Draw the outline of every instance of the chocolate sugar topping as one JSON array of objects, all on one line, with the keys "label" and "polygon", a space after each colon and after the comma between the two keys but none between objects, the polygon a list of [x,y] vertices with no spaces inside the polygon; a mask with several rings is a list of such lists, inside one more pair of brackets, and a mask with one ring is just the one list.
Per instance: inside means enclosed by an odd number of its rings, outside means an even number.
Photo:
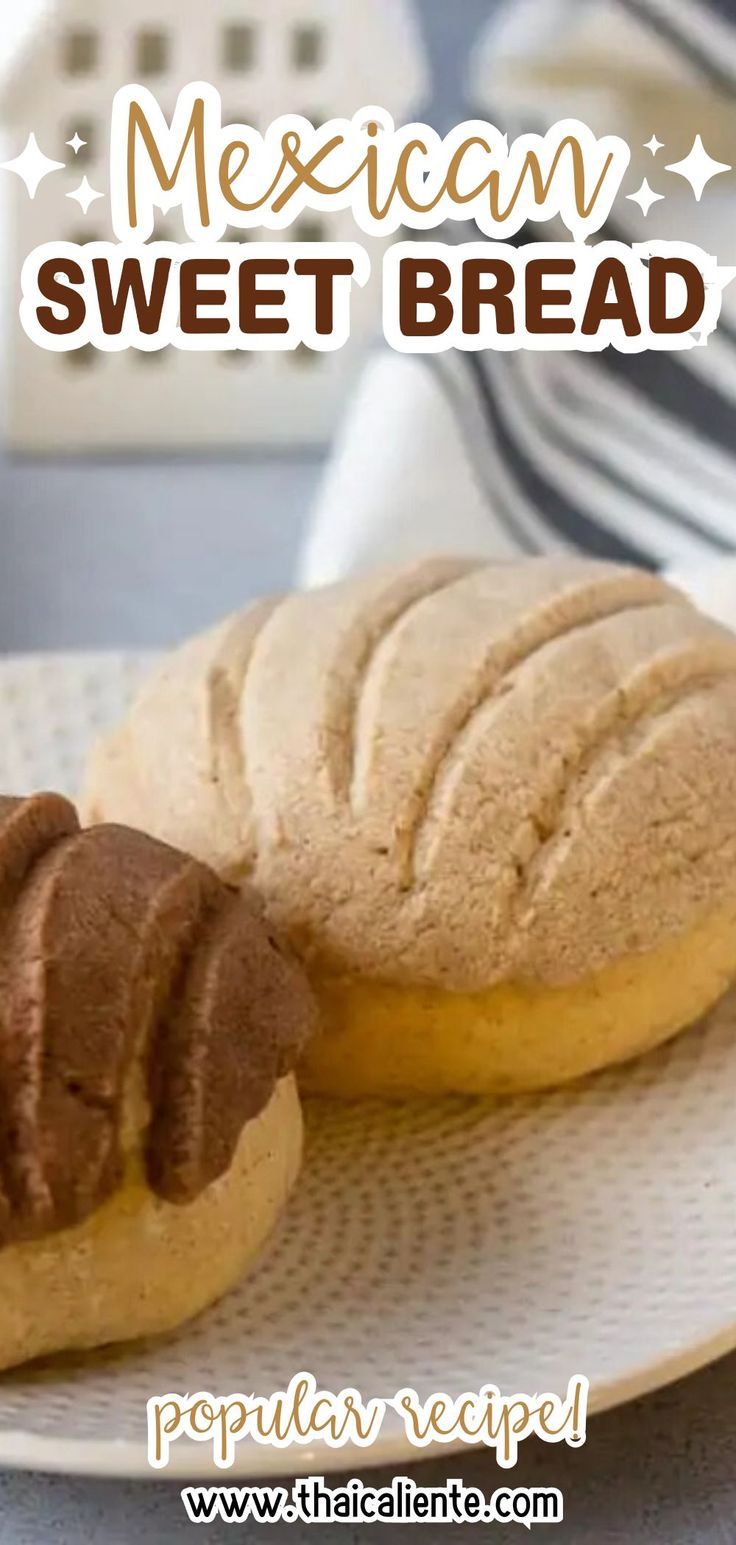
[{"label": "chocolate sugar topping", "polygon": [[85,1220],[121,1183],[127,1159],[141,1163],[151,1189],[171,1203],[187,1203],[228,1169],[244,1125],[262,1110],[313,1028],[314,1011],[308,987],[298,967],[279,953],[252,901],[222,883],[206,866],[133,829],[110,825],[81,830],[74,807],[58,796],[46,794],[24,799],[0,798],[0,1244],[41,1236]]}]

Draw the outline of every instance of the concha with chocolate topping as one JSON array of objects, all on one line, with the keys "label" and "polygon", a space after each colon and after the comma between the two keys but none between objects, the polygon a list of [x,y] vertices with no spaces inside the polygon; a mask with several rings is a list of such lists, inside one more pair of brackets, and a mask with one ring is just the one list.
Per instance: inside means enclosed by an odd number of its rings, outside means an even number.
[{"label": "concha with chocolate topping", "polygon": [[185,646],[156,672],[122,727],[96,751],[87,796],[95,815],[132,821],[188,846],[230,879],[254,881],[272,918],[301,952],[326,1010],[327,1032],[305,1060],[305,1078],[314,1087],[341,1094],[508,1090],[557,1083],[656,1045],[702,1013],[736,976],[736,637],[703,616],[659,578],[618,566],[564,557],[500,565],[436,559],[256,606]]},{"label": "concha with chocolate topping", "polygon": [[58,796],[0,801],[0,1368],[56,1350],[87,1347],[170,1329],[230,1288],[251,1260],[281,1209],[299,1168],[302,1122],[291,1068],[312,1026],[313,1004],[303,973],[277,950],[253,901],[226,886],[202,864],[136,831],[109,825],[81,831],[74,808]]}]

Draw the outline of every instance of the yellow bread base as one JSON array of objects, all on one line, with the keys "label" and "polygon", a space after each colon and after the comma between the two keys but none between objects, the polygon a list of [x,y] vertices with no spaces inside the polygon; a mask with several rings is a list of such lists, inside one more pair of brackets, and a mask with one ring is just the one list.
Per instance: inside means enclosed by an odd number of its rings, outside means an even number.
[{"label": "yellow bread base", "polygon": [[84,1224],[42,1240],[12,1246],[0,1251],[0,1367],[5,1368],[57,1351],[85,1349],[171,1330],[205,1308],[234,1285],[252,1261],[274,1225],[299,1171],[302,1145],[301,1110],[293,1076],[281,1081],[263,1113],[245,1126],[229,1172],[188,1205],[178,1208],[158,1199],[136,1176],[129,1177],[119,1191]]},{"label": "yellow bread base", "polygon": [[479,995],[456,994],[442,989],[398,987],[356,977],[312,976],[321,1005],[324,1034],[313,1043],[299,1072],[304,1090],[348,1099],[374,1095],[392,1098],[453,1093],[496,1095],[555,1086],[652,1049],[704,1014],[736,980],[736,903],[652,953],[629,956],[576,983],[557,987],[536,983],[500,984]]}]

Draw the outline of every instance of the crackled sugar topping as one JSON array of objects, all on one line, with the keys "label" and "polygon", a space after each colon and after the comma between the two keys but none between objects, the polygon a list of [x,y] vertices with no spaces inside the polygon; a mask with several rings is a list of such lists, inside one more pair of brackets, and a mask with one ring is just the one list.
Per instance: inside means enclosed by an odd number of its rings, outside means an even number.
[{"label": "crackled sugar topping", "polygon": [[24,799],[0,798],[0,1243],[39,1236],[81,1222],[117,1189],[130,1162],[159,1196],[173,1203],[187,1203],[227,1170],[244,1125],[266,1106],[278,1079],[289,1070],[312,1025],[312,1003],[300,971],[279,954],[253,904],[223,884],[204,865],[134,830],[105,825],[82,831],[72,805],[52,794]]},{"label": "crackled sugar topping", "polygon": [[122,729],[101,748],[91,771],[91,803],[107,818],[140,808],[150,829],[183,842],[230,877],[253,876],[273,919],[320,969],[475,993],[504,980],[574,981],[628,954],[653,950],[732,898],[736,887],[736,640],[654,576],[615,565],[564,557],[493,565],[446,559],[429,560],[255,607],[187,646],[153,677]]}]

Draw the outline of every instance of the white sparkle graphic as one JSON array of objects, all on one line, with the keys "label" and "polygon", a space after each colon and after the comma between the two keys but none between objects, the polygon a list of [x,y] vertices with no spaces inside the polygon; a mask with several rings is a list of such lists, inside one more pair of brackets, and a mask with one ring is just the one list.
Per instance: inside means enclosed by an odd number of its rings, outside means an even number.
[{"label": "white sparkle graphic", "polygon": [[74,137],[65,143],[74,151],[75,156],[79,154],[80,149],[85,147],[88,144],[75,132]]},{"label": "white sparkle graphic", "polygon": [[50,159],[41,150],[36,139],[35,134],[31,133],[24,149],[20,155],[13,160],[1,164],[3,169],[15,173],[25,185],[31,199],[35,199],[39,187],[44,178],[50,174],[64,169],[64,164]]},{"label": "white sparkle graphic", "polygon": [[659,149],[663,148],[664,142],[659,141],[655,133],[653,134],[648,142],[646,142],[642,147],[648,149],[653,157],[657,154]]},{"label": "white sparkle graphic", "polygon": [[684,178],[692,188],[696,201],[700,201],[705,187],[712,178],[732,169],[730,165],[716,161],[706,151],[700,134],[698,134],[687,157],[680,161],[667,166],[666,170]]},{"label": "white sparkle graphic", "polygon": [[86,174],[79,187],[66,195],[66,197],[77,202],[85,215],[87,214],[89,209],[94,202],[105,196],[92,188]]},{"label": "white sparkle graphic", "polygon": [[641,210],[645,217],[654,203],[663,199],[665,195],[655,192],[650,186],[646,178],[644,178],[639,188],[633,193],[625,196],[628,200],[636,203]]}]

